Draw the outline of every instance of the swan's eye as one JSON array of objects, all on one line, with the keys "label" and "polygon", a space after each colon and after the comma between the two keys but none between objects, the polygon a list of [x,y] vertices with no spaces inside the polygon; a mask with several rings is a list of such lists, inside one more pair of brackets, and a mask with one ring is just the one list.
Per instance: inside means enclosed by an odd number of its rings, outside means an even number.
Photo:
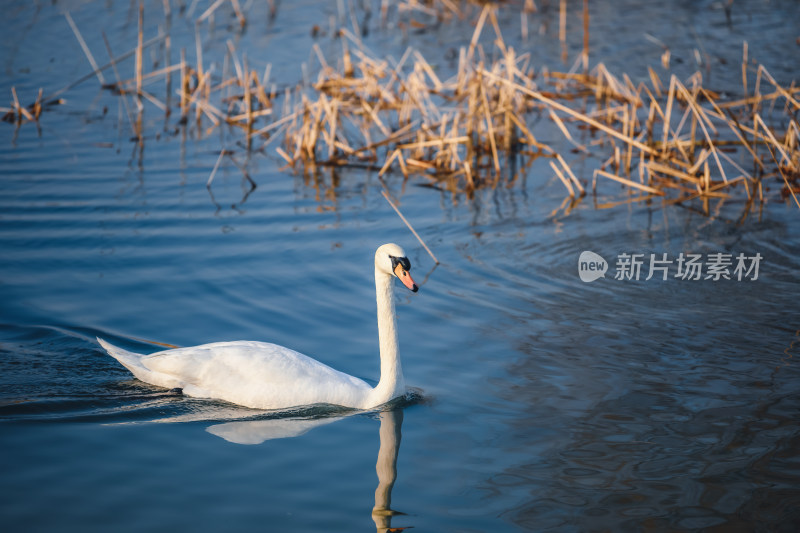
[{"label": "swan's eye", "polygon": [[405,257],[396,257],[389,255],[392,262],[392,270],[399,276],[397,272],[397,268],[401,266],[404,271],[410,271],[411,269],[410,261]]}]

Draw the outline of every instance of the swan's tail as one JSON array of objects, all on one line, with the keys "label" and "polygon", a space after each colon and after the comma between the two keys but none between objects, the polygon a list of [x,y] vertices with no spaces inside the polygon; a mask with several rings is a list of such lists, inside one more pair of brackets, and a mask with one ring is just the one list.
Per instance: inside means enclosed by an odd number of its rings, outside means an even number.
[{"label": "swan's tail", "polygon": [[142,363],[141,359],[143,355],[128,351],[115,346],[98,337],[97,338],[98,343],[113,357],[117,360],[138,378],[143,380],[144,374],[148,373],[149,371]]}]

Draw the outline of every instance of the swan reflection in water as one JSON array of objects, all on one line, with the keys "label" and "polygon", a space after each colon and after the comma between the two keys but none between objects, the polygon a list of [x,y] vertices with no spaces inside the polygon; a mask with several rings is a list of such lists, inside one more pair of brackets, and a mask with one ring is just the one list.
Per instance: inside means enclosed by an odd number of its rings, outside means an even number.
[{"label": "swan reflection in water", "polygon": [[[405,514],[391,509],[391,493],[397,477],[397,461],[401,437],[401,428],[403,421],[403,408],[395,407],[379,412],[380,426],[379,432],[380,442],[376,466],[378,485],[375,492],[375,504],[372,511],[372,517],[378,533],[385,533],[389,531],[399,531],[406,528],[391,528],[392,516]],[[239,444],[259,444],[272,439],[294,437],[301,435],[313,429],[345,418],[350,415],[311,419],[289,418],[248,421],[236,421],[210,426],[207,431],[228,441]]]},{"label": "swan reflection in water", "polygon": [[380,444],[376,466],[377,475],[379,482],[375,492],[375,504],[372,511],[372,517],[378,533],[385,533],[390,530],[395,531],[406,528],[392,529],[391,524],[392,515],[403,514],[391,509],[391,494],[397,475],[397,461],[401,437],[401,428],[403,420],[403,409],[396,408],[394,409],[380,412]]}]

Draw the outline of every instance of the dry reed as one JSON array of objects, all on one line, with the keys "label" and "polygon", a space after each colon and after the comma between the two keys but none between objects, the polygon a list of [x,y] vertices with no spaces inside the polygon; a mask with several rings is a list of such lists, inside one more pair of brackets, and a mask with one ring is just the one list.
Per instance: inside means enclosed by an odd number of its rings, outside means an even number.
[{"label": "dry reed", "polygon": [[[600,62],[589,70],[589,8],[586,0],[582,4],[583,48],[568,73],[533,68],[529,54],[520,53],[504,41],[497,19],[497,3],[448,0],[381,2],[381,25],[385,25],[391,10],[401,30],[429,28],[448,20],[475,17],[475,28],[470,42],[459,50],[456,71],[445,80],[421,53],[408,49],[398,61],[373,56],[360,39],[368,26],[340,2],[339,18],[330,24],[341,44],[341,59],[332,66],[315,44],[311,51],[320,67],[312,83],[277,88],[269,79],[269,65],[263,74],[251,69],[229,41],[226,61],[234,74],[221,78],[204,64],[200,30],[225,1],[217,0],[197,18],[194,63],[182,49],[180,62],[146,73],[142,50],[165,39],[163,35],[144,41],[142,4],[136,48],[116,58],[99,68],[73,20],[66,17],[102,85],[121,95],[137,140],[143,143],[141,112],[145,100],[168,113],[172,94],[162,101],[145,89],[156,80],[165,79],[168,92],[173,74],[181,77],[176,92],[181,122],[205,134],[223,125],[241,129],[247,150],[263,150],[271,145],[288,167],[314,172],[320,167],[352,166],[416,177],[441,190],[469,195],[483,187],[512,186],[538,158],[549,158],[549,168],[571,198],[585,195],[589,179],[570,167],[571,151],[600,163],[591,172],[593,194],[597,208],[633,202],[661,202],[666,205],[699,201],[707,214],[710,200],[736,199],[747,203],[743,217],[755,203],[765,203],[769,184],[779,184],[781,197],[800,207],[800,127],[796,118],[800,107],[800,87],[780,85],[762,65],[752,71],[745,42],[742,65],[742,99],[727,100],[704,86],[701,72],[683,81],[672,75],[666,82],[651,68],[648,82],[635,83],[626,75],[616,76]],[[14,103],[3,118],[11,121],[37,120],[45,103],[40,92],[35,104],[23,108],[13,90]],[[538,140],[530,118],[546,117],[567,141],[556,146]],[[559,37],[566,62],[567,2],[559,0]],[[523,41],[527,40],[528,17],[538,12],[535,1],[527,0],[521,10]],[[135,58],[133,75],[127,80],[120,79],[118,62],[132,54]],[[602,193],[612,182],[626,190],[627,199],[607,201]],[[484,51],[479,37],[493,31],[493,51]],[[242,27],[247,19],[236,0],[229,3]],[[108,84],[101,71],[113,66],[116,82]],[[137,101],[138,118],[127,108],[127,94]],[[670,50],[664,45],[663,66],[668,67]]]},{"label": "dry reed", "polygon": [[[593,191],[597,192],[597,177],[616,182],[632,191],[644,193],[635,200],[650,201],[660,196],[668,204],[701,200],[707,213],[709,200],[730,198],[736,189],[744,192],[749,208],[755,195],[763,203],[765,181],[781,181],[781,194],[799,206],[800,155],[796,114],[800,109],[800,88],[780,86],[761,65],[756,76],[772,85],[772,92],[761,92],[757,83],[754,96],[737,101],[725,101],[703,85],[699,74],[684,82],[671,75],[667,87],[651,68],[650,83],[635,84],[626,76],[616,77],[601,63],[583,74],[554,72],[532,77],[528,56],[506,45],[498,28],[494,7],[486,4],[480,13],[470,45],[461,50],[457,73],[443,81],[421,54],[409,50],[397,64],[371,57],[355,36],[346,31],[343,68],[323,67],[310,95],[305,95],[279,122],[289,125],[283,129],[282,157],[292,166],[372,164],[382,175],[392,170],[421,177],[443,189],[470,194],[475,188],[510,184],[538,157],[551,157],[550,167],[571,197],[586,194],[583,184],[558,150],[537,140],[524,117],[533,112],[544,112],[575,150],[604,161],[593,173]],[[478,40],[485,26],[493,27],[500,59],[486,66]],[[759,111],[763,103],[784,102],[782,119],[770,126]],[[749,172],[736,162],[742,155],[754,159],[754,170]],[[588,102],[589,109],[575,106],[576,101]],[[584,40],[583,58],[588,55],[588,40]]]}]

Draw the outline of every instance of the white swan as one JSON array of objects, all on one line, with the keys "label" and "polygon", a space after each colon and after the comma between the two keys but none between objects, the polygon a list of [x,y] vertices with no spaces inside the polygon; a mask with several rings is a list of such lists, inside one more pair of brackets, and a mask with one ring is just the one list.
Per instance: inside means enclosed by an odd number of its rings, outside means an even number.
[{"label": "white swan", "polygon": [[404,394],[406,390],[399,356],[394,301],[393,277],[397,277],[406,287],[415,292],[419,289],[410,274],[410,263],[404,251],[398,245],[390,243],[378,248],[375,255],[375,275],[381,368],[380,381],[374,389],[362,380],[338,371],[320,362],[290,349],[270,343],[247,341],[223,342],[162,351],[148,355],[137,354],[116,347],[98,338],[103,348],[142,381],[166,388],[180,388],[187,396],[220,399],[251,408],[276,409],[315,404],[329,404],[362,409],[372,408]]}]

